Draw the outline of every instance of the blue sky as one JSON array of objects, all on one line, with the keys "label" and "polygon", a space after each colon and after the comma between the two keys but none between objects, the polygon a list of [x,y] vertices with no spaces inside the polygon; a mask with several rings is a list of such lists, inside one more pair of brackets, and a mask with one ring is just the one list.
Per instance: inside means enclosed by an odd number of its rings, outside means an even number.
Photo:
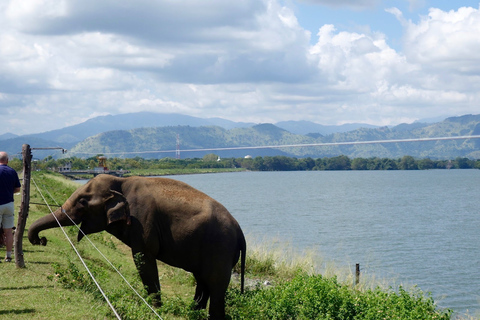
[{"label": "blue sky", "polygon": [[218,117],[236,121],[260,123],[293,120],[306,120],[328,125],[357,122],[378,125],[393,125],[427,119],[479,113],[480,89],[480,18],[479,1],[375,0],[245,0],[237,1],[211,0],[5,0],[0,3],[0,133],[28,134],[52,130],[79,123],[96,116],[144,111],[185,114],[204,118]]},{"label": "blue sky", "polygon": [[[352,32],[366,32],[367,29],[371,32],[380,32],[386,34],[389,45],[401,51],[401,40],[403,33],[403,28],[399,21],[390,13],[385,10],[389,8],[398,8],[406,19],[416,23],[420,20],[421,16],[427,16],[429,9],[433,7],[438,8],[444,11],[456,10],[460,7],[469,6],[478,9],[480,1],[463,1],[441,0],[432,1],[428,0],[409,1],[405,0],[377,1],[365,1],[363,6],[348,5],[348,3],[357,3],[363,1],[323,1],[319,0],[315,1],[294,2],[293,6],[300,25],[312,33],[312,44],[316,41],[316,34],[319,28],[325,24],[333,24],[339,29]],[[332,2],[338,3],[336,5],[328,3]]]}]

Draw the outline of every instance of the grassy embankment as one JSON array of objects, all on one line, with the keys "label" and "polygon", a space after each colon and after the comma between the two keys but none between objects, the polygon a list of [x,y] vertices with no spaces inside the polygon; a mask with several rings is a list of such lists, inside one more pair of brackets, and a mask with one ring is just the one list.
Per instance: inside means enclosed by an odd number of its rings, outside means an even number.
[{"label": "grassy embankment", "polygon": [[[353,288],[351,279],[345,282],[339,280],[334,276],[323,276],[313,273],[315,259],[308,257],[286,257],[279,249],[271,250],[264,246],[256,246],[249,243],[247,262],[247,275],[249,287],[246,293],[241,296],[237,280],[232,282],[227,299],[227,315],[233,319],[450,319],[449,311],[435,310],[434,302],[429,296],[414,290],[371,289],[364,282]],[[0,263],[0,300],[0,318],[27,319],[114,319],[114,315],[93,283],[60,229],[56,228],[42,232],[49,242],[47,246],[31,246],[25,236],[23,244],[26,268],[17,269],[14,263]],[[77,227],[66,227],[66,232],[78,249],[122,319],[156,319],[155,315],[133,292],[87,240],[76,243]],[[194,281],[191,275],[181,270],[159,263],[159,275],[161,279],[164,306],[158,310],[163,319],[200,319],[205,317],[205,313],[191,311],[191,304],[194,291]],[[128,248],[107,233],[103,232],[90,236],[95,245],[113,264],[141,295],[145,295]],[[35,172],[33,178],[44,193],[49,192],[60,204],[79,186],[57,175]],[[46,206],[31,204],[27,228],[33,221],[49,212]],[[31,202],[42,202],[33,182],[31,192]],[[267,279],[272,285],[266,287],[261,284]],[[54,203],[47,194],[48,203]],[[16,199],[17,208],[21,199]]]}]

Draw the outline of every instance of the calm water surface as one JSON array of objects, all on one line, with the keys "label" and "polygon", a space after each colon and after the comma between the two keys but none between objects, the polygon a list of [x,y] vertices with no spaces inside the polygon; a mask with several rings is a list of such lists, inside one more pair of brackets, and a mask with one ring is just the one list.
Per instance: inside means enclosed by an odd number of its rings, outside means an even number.
[{"label": "calm water surface", "polygon": [[439,306],[451,308],[457,312],[478,316],[480,312],[480,208],[478,200],[479,192],[480,170],[430,170],[426,171],[336,171],[284,172],[250,172],[173,176],[178,180],[184,181],[201,190],[224,204],[240,223],[245,234],[260,238],[280,240],[300,250],[313,248],[327,261],[334,261],[336,265],[349,266],[359,262],[363,272],[409,285],[416,284],[425,292],[430,292]]}]

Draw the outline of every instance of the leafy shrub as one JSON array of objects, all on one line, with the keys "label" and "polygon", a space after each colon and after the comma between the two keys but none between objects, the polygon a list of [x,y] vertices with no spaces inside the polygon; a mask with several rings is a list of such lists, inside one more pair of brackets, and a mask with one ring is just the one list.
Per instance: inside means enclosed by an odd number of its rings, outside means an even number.
[{"label": "leafy shrub", "polygon": [[262,289],[258,287],[241,295],[238,289],[232,289],[228,291],[227,304],[228,312],[232,319],[360,319],[450,319],[451,312],[449,310],[443,311],[436,310],[433,300],[419,291],[409,292],[400,287],[398,291],[377,289],[364,291],[359,291],[347,285],[338,283],[336,277],[326,278],[320,275],[309,275],[304,272],[300,272],[290,281],[285,281],[270,289]]}]

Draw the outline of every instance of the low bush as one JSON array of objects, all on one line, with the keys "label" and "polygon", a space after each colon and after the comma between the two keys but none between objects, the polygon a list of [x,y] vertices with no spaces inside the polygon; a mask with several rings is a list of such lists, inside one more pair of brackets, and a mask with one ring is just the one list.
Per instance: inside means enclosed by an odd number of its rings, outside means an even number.
[{"label": "low bush", "polygon": [[310,275],[304,272],[299,272],[291,281],[284,281],[268,289],[256,288],[248,291],[243,295],[236,289],[229,290],[227,299],[228,313],[232,319],[373,319],[450,319],[451,314],[449,310],[440,311],[436,309],[432,297],[424,295],[421,291],[414,291],[408,292],[401,287],[397,291],[376,289],[372,290],[360,291],[348,285],[340,284],[336,277],[326,278],[321,275]]}]

